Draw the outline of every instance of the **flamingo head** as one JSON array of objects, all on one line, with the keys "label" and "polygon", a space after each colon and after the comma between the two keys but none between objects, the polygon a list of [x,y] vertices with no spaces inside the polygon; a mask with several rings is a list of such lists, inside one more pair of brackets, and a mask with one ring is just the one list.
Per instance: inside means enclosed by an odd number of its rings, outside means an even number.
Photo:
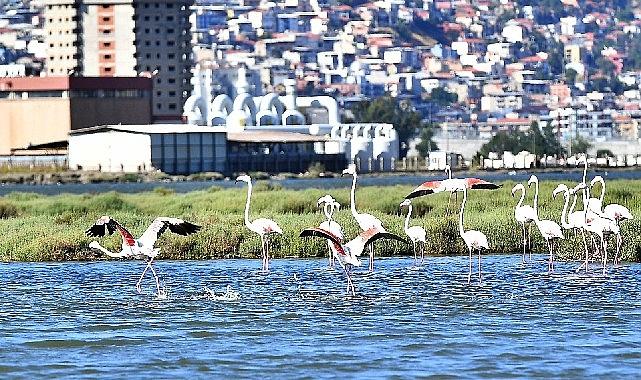
[{"label": "flamingo head", "polygon": [[577,162],[579,164],[583,164],[587,163],[587,159],[585,154],[582,154],[578,157]]},{"label": "flamingo head", "polygon": [[343,169],[342,175],[348,174],[349,175],[356,175],[356,165],[354,164],[349,164],[347,168],[344,171]]},{"label": "flamingo head", "polygon": [[564,184],[559,184],[555,189],[553,192],[553,198],[557,199],[556,198],[556,196],[561,192],[566,192],[566,194],[569,190],[568,187]]},{"label": "flamingo head", "polygon": [[96,241],[92,241],[89,245],[89,248],[95,249],[99,249],[100,248],[100,244]]},{"label": "flamingo head", "polygon": [[514,197],[516,192],[520,190],[524,191],[525,189],[523,185],[519,183],[514,186],[511,191],[512,196]]},{"label": "flamingo head", "polygon": [[528,181],[528,187],[529,187],[534,183],[538,183],[538,179],[536,175],[531,175],[531,176]]},{"label": "flamingo head", "polygon": [[605,182],[601,176],[596,176],[591,180],[590,185],[590,187],[592,187],[598,182],[600,182],[602,184]]},{"label": "flamingo head", "polygon": [[400,207],[403,207],[411,205],[411,199],[405,199],[404,201],[400,203]]},{"label": "flamingo head", "polygon": [[317,204],[318,208],[319,207],[324,204],[332,204],[336,201],[335,200],[331,195],[326,195],[318,199]]},{"label": "flamingo head", "polygon": [[241,175],[236,178],[236,182],[243,182],[250,183],[251,181],[251,177],[248,175]]},{"label": "flamingo head", "polygon": [[577,192],[586,188],[587,186],[584,182],[580,183],[572,189],[570,190],[570,194],[572,194],[572,195]]}]

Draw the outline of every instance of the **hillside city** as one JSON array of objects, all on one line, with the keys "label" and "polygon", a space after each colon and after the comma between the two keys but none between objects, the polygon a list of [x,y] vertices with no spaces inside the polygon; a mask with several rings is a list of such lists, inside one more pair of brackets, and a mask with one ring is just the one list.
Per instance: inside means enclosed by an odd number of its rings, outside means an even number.
[{"label": "hillside city", "polygon": [[[392,99],[392,107],[421,116],[410,132],[399,130],[401,156],[418,154],[417,137],[434,138],[433,148],[455,150],[462,139],[472,145],[457,147],[463,155],[472,156],[496,134],[528,133],[534,124],[556,139],[564,153],[604,146],[621,153],[637,153],[641,115],[641,8],[637,1],[531,0],[387,0],[371,1],[299,0],[269,1],[261,0],[133,1],[133,22],[150,21],[143,11],[175,3],[181,13],[154,21],[164,29],[134,25],[136,45],[147,35],[163,35],[171,52],[166,57],[152,49],[154,41],[145,41],[150,50],[137,49],[127,70],[98,65],[94,73],[86,53],[90,33],[80,30],[85,42],[59,40],[70,31],[59,26],[67,22],[80,22],[77,15],[56,19],[61,9],[50,6],[66,1],[46,0],[2,0],[0,10],[0,78],[63,75],[131,76],[154,77],[154,122],[184,122],[190,107],[189,99],[206,73],[211,76],[210,97],[225,93],[233,99],[246,92],[255,97],[273,93],[284,95],[290,82],[299,97],[329,96],[338,102],[341,122],[388,122],[379,109],[365,121],[363,107],[379,99]],[[72,55],[57,54],[71,47]],[[308,114],[306,123],[315,123],[314,118]],[[157,51],[166,49],[156,40]],[[109,42],[99,46],[109,49]]]}]

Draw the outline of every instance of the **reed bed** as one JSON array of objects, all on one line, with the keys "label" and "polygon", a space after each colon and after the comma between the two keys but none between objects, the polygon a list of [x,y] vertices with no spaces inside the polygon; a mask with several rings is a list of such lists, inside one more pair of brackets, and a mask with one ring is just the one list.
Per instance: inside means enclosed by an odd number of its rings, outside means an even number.
[{"label": "reed bed", "polygon": [[[138,237],[156,216],[175,216],[203,225],[199,233],[188,237],[176,236],[169,233],[162,236],[157,245],[161,250],[162,259],[258,258],[260,253],[260,239],[244,227],[243,216],[247,188],[223,189],[214,186],[207,190],[180,194],[161,187],[151,192],[132,194],[114,193],[48,196],[26,193],[13,193],[0,198],[0,260],[38,261],[92,260],[104,257],[88,248],[91,239],[83,233],[99,216],[107,214],[117,219]],[[267,217],[275,220],[284,231],[283,236],[274,237],[271,251],[274,257],[322,257],[327,255],[326,243],[319,239],[301,239],[297,236],[303,228],[319,225],[325,218],[315,204],[318,198],[329,192],[344,206],[334,217],[343,227],[349,239],[360,232],[349,211],[349,189],[319,190],[287,190],[259,181],[254,187],[250,218]],[[509,195],[514,182],[504,182],[502,188],[494,191],[478,190],[469,192],[465,215],[465,229],[478,229],[488,236],[491,253],[521,252],[521,229],[514,220],[513,209],[518,200]],[[411,225],[423,225],[428,235],[426,255],[454,255],[467,253],[458,233],[458,211],[461,198],[448,200],[448,194],[438,194],[415,199]],[[413,187],[403,186],[359,187],[356,194],[358,211],[370,213],[380,218],[388,230],[403,236],[403,218],[398,205]],[[617,203],[627,206],[635,216],[641,216],[640,180],[616,180],[608,182],[604,204]],[[636,219],[622,223],[624,261],[641,261],[641,221]],[[539,210],[541,218],[559,220],[564,198],[552,199],[552,191],[557,183],[543,182],[540,189]],[[567,239],[562,242],[558,257],[564,259],[578,259],[582,251],[582,241],[572,233],[565,232]],[[413,255],[411,246],[395,242],[383,241],[376,244],[377,255]],[[535,252],[544,252],[547,248],[534,227],[532,235]],[[120,250],[120,236],[111,236],[100,243],[113,250]],[[533,195],[531,190],[525,200],[531,204]],[[596,187],[593,196],[598,196],[600,190]]]}]

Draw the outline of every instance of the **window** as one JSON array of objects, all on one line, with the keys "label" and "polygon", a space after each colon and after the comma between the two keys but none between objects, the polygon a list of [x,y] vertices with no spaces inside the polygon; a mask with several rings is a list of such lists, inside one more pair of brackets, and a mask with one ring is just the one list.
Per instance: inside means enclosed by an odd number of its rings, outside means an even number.
[{"label": "window", "polygon": [[150,31],[150,29],[149,28],[145,28],[144,31],[147,35]]},{"label": "window", "polygon": [[167,46],[175,46],[175,41],[167,41]]},{"label": "window", "polygon": [[175,83],[175,79],[173,78],[169,78],[168,81],[168,83],[173,84]]},{"label": "window", "polygon": [[112,70],[112,68],[110,67],[105,67],[104,70],[106,72],[111,72]]},{"label": "window", "polygon": [[144,21],[149,21],[150,19],[150,17],[148,16],[144,16]]},{"label": "window", "polygon": [[157,1],[155,4],[155,8],[159,8],[160,5]]},{"label": "window", "polygon": [[174,103],[170,103],[168,106],[169,109],[174,110],[177,108],[176,104]]},{"label": "window", "polygon": [[103,42],[103,47],[107,48],[111,47],[111,42]]},{"label": "window", "polygon": [[160,41],[157,41],[155,42],[156,46],[160,46]]},{"label": "window", "polygon": [[160,29],[158,28],[156,28],[155,31],[155,33],[158,33],[156,34],[160,33]]},{"label": "window", "polygon": [[168,67],[168,71],[172,72],[175,71],[175,66],[171,65],[169,66]]},{"label": "window", "polygon": [[167,3],[167,8],[169,9],[173,8],[173,4],[171,3]]},{"label": "window", "polygon": [[144,8],[149,8],[149,3],[144,3]]},{"label": "window", "polygon": [[174,21],[174,16],[167,16],[167,21],[172,22],[170,21]]},{"label": "window", "polygon": [[145,53],[145,58],[147,59],[151,59],[151,54],[147,53],[146,55]]},{"label": "window", "polygon": [[171,33],[170,34],[175,32],[176,31],[172,28],[168,29],[167,28],[167,33]]},{"label": "window", "polygon": [[162,92],[161,91],[157,91],[156,94],[156,96],[162,96]]},{"label": "window", "polygon": [[160,110],[162,107],[160,103],[156,103],[156,108]]},{"label": "window", "polygon": [[102,5],[101,7],[104,9],[109,9],[110,7],[110,5]]},{"label": "window", "polygon": [[112,58],[113,57],[109,54],[105,54],[104,57],[104,59],[108,60]]},{"label": "window", "polygon": [[103,22],[108,22],[110,21],[110,17],[104,17],[102,18]]},{"label": "window", "polygon": [[150,41],[145,41],[145,46],[150,46]]},{"label": "window", "polygon": [[169,91],[168,94],[170,97],[176,96],[176,92],[174,91]]},{"label": "window", "polygon": [[167,55],[168,60],[169,59],[173,59],[175,58],[175,54],[171,53]]}]

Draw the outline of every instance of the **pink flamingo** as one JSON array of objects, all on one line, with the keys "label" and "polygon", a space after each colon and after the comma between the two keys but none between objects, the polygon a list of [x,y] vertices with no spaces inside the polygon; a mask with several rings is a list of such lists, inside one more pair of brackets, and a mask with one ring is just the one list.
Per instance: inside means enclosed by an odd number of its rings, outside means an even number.
[{"label": "pink flamingo", "polygon": [[528,181],[528,186],[535,183],[534,209],[536,213],[536,219],[535,224],[539,230],[547,245],[550,253],[548,265],[548,272],[550,273],[554,271],[554,245],[557,240],[564,238],[561,228],[557,223],[551,220],[540,220],[538,216],[538,201],[539,185],[538,178],[533,174]]},{"label": "pink flamingo", "polygon": [[405,234],[407,235],[412,242],[413,246],[414,255],[415,263],[417,260],[417,244],[421,243],[420,244],[421,260],[421,264],[424,259],[424,255],[426,240],[426,232],[424,228],[420,226],[414,226],[410,227],[409,223],[412,212],[412,207],[411,200],[407,199],[400,204],[400,207],[408,207],[408,212],[405,220],[404,229]]},{"label": "pink flamingo", "polygon": [[103,247],[96,241],[92,241],[89,245],[90,248],[98,250],[110,257],[146,260],[147,264],[136,285],[137,292],[141,292],[141,283],[147,270],[150,269],[154,277],[157,286],[158,296],[162,295],[157,274],[152,265],[152,263],[160,252],[160,249],[154,247],[157,240],[167,229],[176,234],[185,236],[195,233],[201,229],[200,226],[175,218],[162,217],[156,218],[143,234],[138,239],[134,238],[132,234],[119,223],[109,216],[103,216],[95,222],[93,226],[86,230],[86,234],[91,237],[103,237],[106,235],[110,235],[117,231],[123,239],[120,252],[112,252]]},{"label": "pink flamingo", "polygon": [[[327,220],[321,223],[319,228],[332,232],[331,233],[342,241],[343,239],[343,231],[341,226],[336,222],[332,220],[334,212],[340,209],[340,204],[334,198],[329,195],[326,195],[318,199],[317,203],[318,207],[323,206],[323,212],[327,219]],[[329,255],[329,266],[334,268],[334,263],[335,259],[333,253],[333,243],[328,239]]]},{"label": "pink flamingo", "polygon": [[467,188],[463,186],[463,199],[460,210],[459,217],[459,231],[460,235],[467,247],[469,254],[469,262],[468,285],[471,281],[472,269],[472,251],[474,250],[478,251],[478,267],[479,271],[478,274],[480,284],[482,280],[481,267],[481,253],[482,249],[489,249],[489,247],[486,235],[479,231],[473,230],[464,231],[463,217],[467,196]]},{"label": "pink flamingo", "polygon": [[[536,221],[536,213],[533,207],[529,205],[523,205],[526,191],[524,186],[522,184],[518,184],[513,187],[511,192],[513,197],[517,191],[521,191],[521,196],[515,208],[514,214],[517,222],[521,224],[522,228],[523,242],[523,248],[522,263],[525,263],[526,250],[526,246],[529,246],[528,242],[529,240],[529,232],[531,228],[531,224]],[[530,260],[531,258],[531,252],[530,254]]]},{"label": "pink flamingo", "polygon": [[404,239],[396,235],[377,228],[371,228],[363,232],[349,242],[345,243],[330,231],[320,228],[309,228],[304,230],[300,233],[300,237],[320,237],[330,240],[333,244],[334,248],[333,252],[339,264],[342,268],[347,278],[347,291],[353,295],[355,294],[355,290],[353,282],[351,278],[351,268],[354,266],[360,266],[362,262],[358,259],[362,254],[363,250],[377,240],[385,238],[392,239],[407,243]]}]

